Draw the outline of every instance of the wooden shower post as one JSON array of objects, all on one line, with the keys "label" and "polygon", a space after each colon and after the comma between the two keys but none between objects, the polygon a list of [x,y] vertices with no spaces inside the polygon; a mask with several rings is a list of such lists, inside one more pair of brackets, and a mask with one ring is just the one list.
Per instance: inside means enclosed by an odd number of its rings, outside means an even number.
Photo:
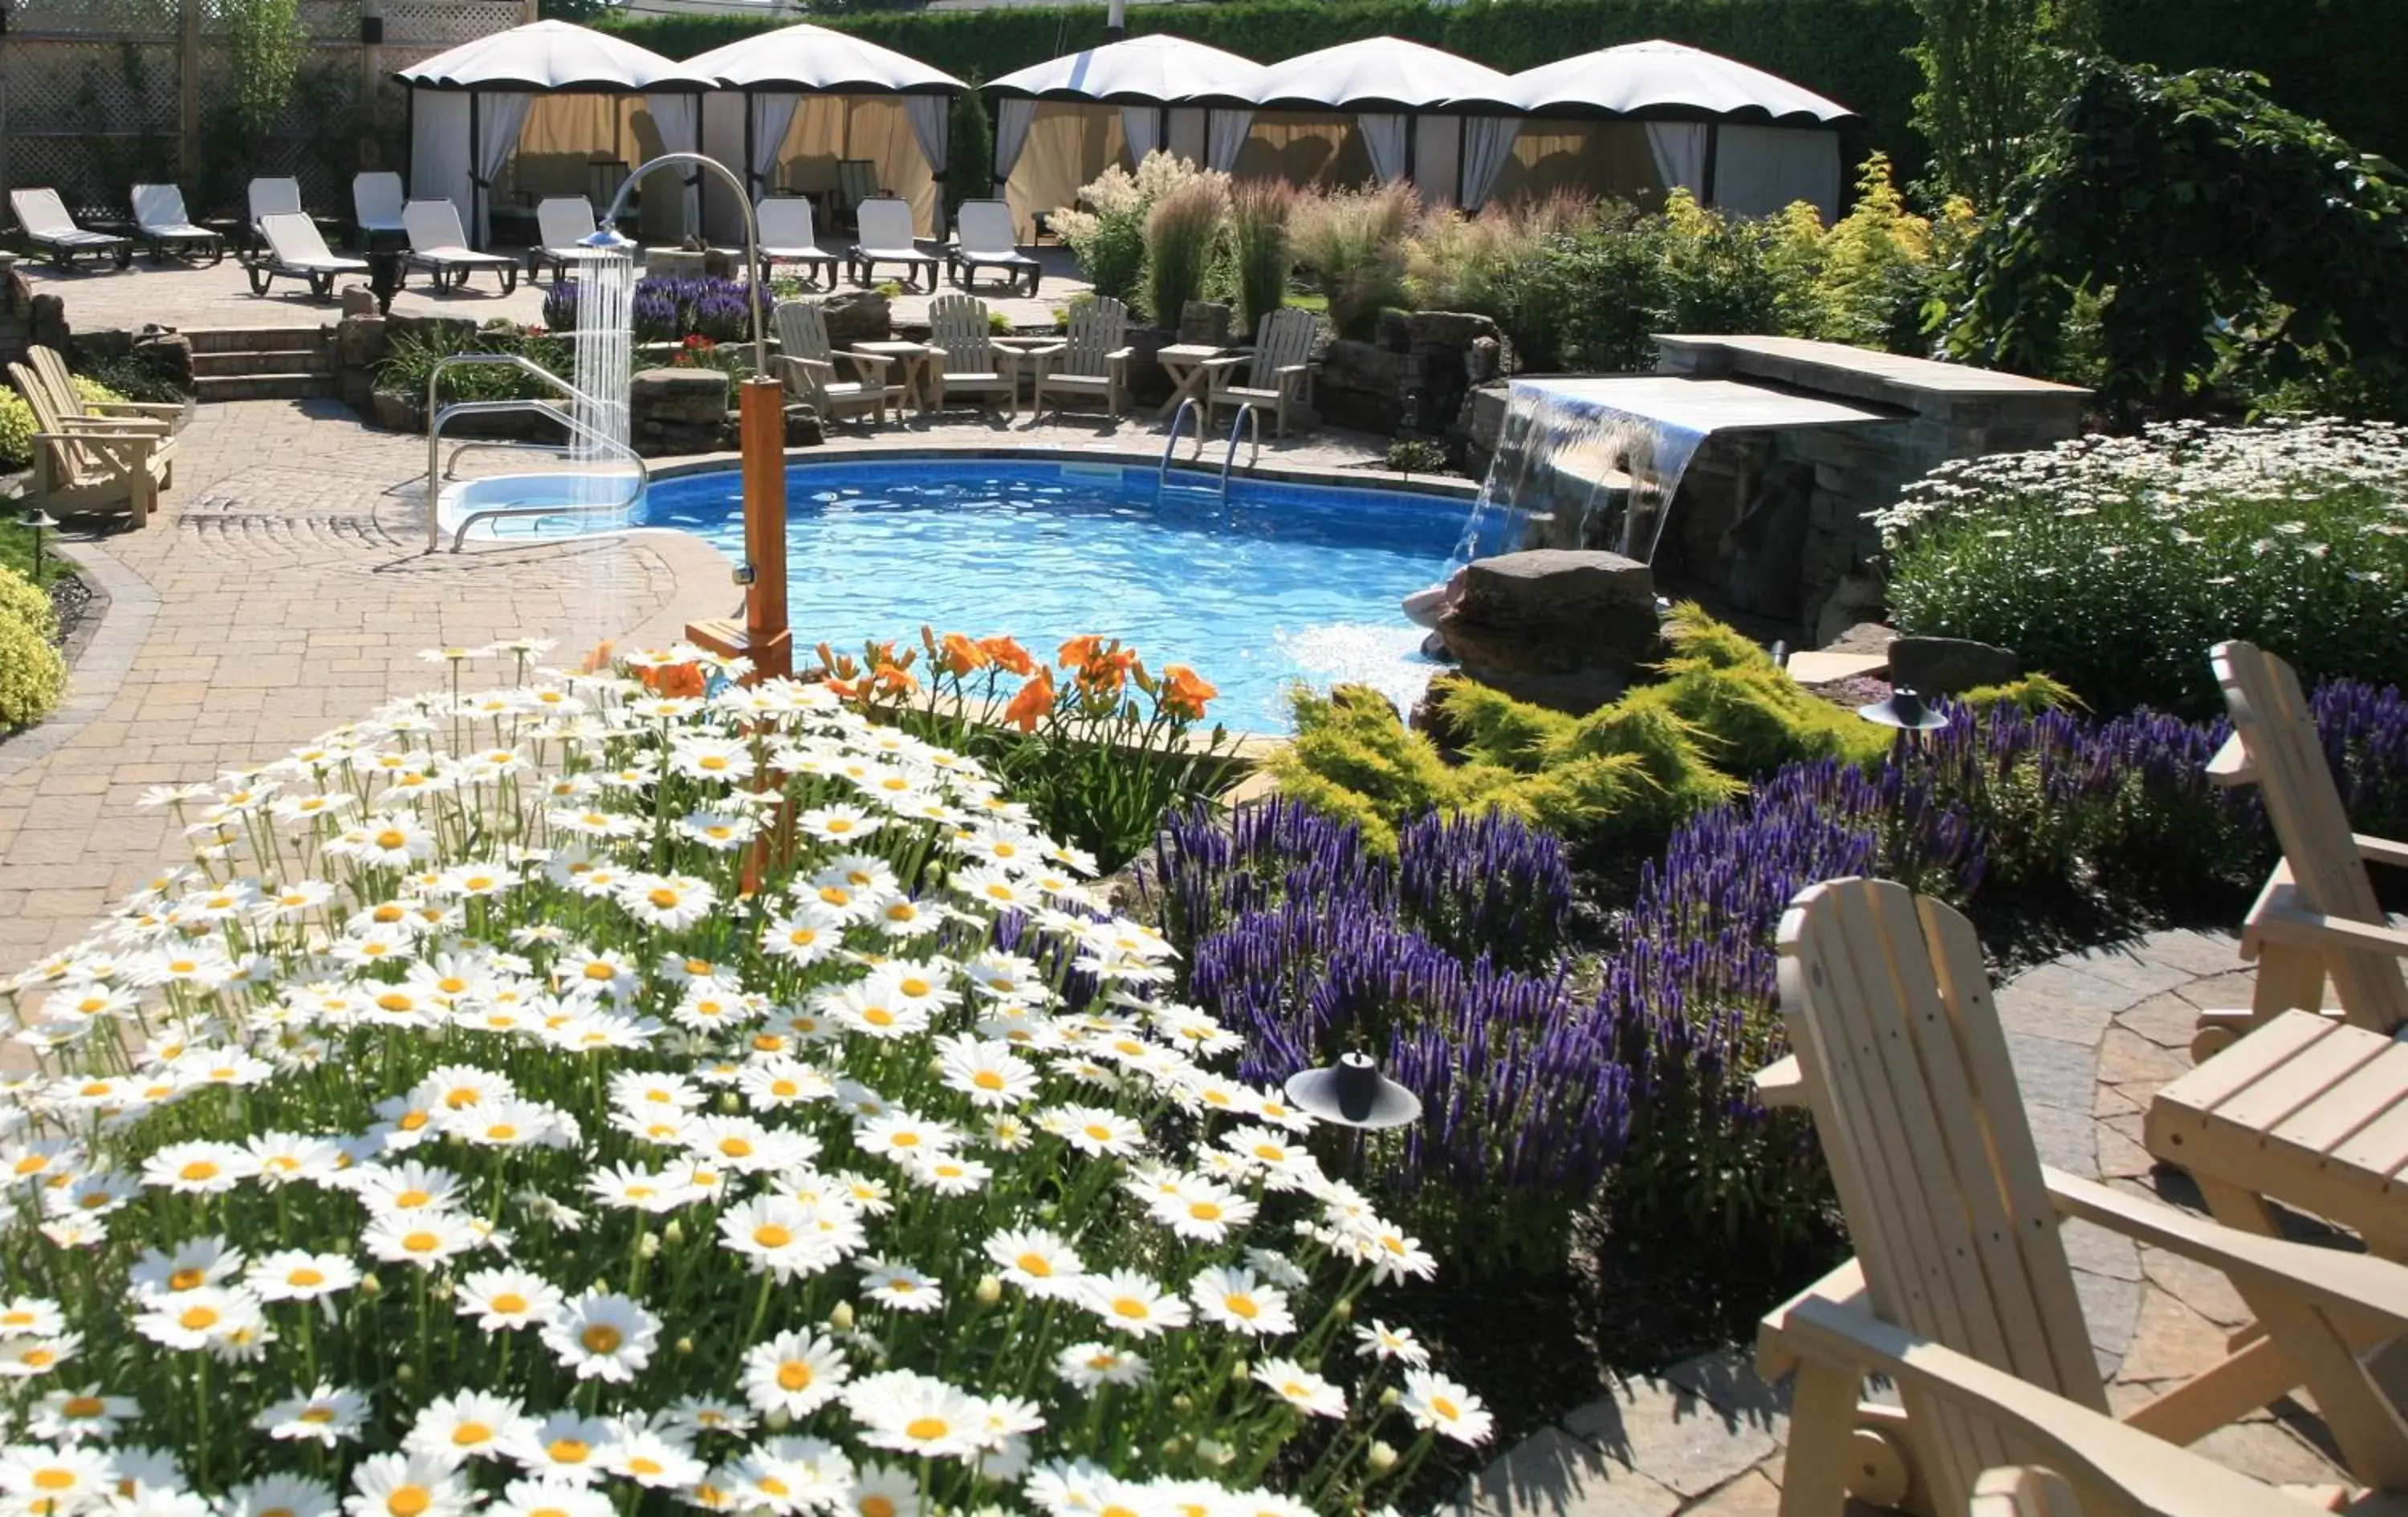
[{"label": "wooden shower post", "polygon": [[688,624],[688,640],[723,656],[743,656],[751,662],[753,680],[792,676],[792,634],[788,623],[783,388],[777,377],[760,374],[738,386],[745,560],[747,572],[745,617],[741,627],[727,619]]}]

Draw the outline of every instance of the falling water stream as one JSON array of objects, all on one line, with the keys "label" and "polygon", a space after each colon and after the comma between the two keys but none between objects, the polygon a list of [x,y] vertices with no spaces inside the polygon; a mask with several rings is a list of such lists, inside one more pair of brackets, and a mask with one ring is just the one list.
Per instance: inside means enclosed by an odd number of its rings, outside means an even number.
[{"label": "falling water stream", "polygon": [[577,502],[592,508],[624,501],[635,480],[629,455],[635,263],[623,250],[586,250],[578,260],[573,415],[580,425],[572,432],[568,457],[576,478]]},{"label": "falling water stream", "polygon": [[1592,395],[1541,383],[1514,381],[1498,445],[1456,551],[1457,563],[1468,562],[1480,543],[1488,511],[1513,512],[1524,529],[1516,536],[1524,547],[1602,548],[1652,565],[1674,496],[1706,430],[1605,403]]}]

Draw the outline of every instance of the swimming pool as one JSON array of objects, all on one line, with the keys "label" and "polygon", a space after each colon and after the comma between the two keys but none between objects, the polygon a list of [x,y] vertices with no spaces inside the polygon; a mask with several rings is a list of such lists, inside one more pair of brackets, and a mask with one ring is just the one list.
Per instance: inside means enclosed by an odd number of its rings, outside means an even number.
[{"label": "swimming pool", "polygon": [[[1098,633],[1135,644],[1153,668],[1186,663],[1222,691],[1210,715],[1238,729],[1282,733],[1290,727],[1283,691],[1292,681],[1370,683],[1409,709],[1437,666],[1418,654],[1424,633],[1400,614],[1399,598],[1444,577],[1470,514],[1469,500],[1425,494],[1234,479],[1226,503],[1191,474],[1158,492],[1154,467],[1012,459],[803,464],[788,468],[790,608],[796,641],[855,649],[868,637],[915,639],[920,623],[978,636],[1007,632],[1040,652],[1077,634]],[[740,482],[732,469],[654,479],[633,522],[690,532],[741,558]]]}]

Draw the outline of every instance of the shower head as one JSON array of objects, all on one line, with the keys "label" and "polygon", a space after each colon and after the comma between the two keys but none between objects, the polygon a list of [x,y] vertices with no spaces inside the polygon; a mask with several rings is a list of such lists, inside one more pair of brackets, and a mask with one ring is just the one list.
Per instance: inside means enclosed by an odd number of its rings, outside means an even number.
[{"label": "shower head", "polygon": [[632,250],[636,244],[617,231],[610,222],[606,220],[599,222],[595,230],[580,240],[578,247],[601,251],[624,251]]}]

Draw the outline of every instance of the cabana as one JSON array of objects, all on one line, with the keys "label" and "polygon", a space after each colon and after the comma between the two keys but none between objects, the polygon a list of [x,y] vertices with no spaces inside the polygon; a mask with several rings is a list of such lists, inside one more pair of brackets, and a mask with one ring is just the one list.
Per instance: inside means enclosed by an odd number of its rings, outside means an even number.
[{"label": "cabana", "polygon": [[994,174],[1024,240],[1033,240],[1036,215],[1073,205],[1079,190],[1114,164],[1132,167],[1156,148],[1219,170],[1231,168],[1244,141],[1251,106],[1217,110],[1195,102],[1211,98],[1240,103],[1265,69],[1247,59],[1182,37],[1160,33],[1084,50],[1003,76],[984,86],[997,104]]},{"label": "cabana", "polygon": [[1487,160],[1499,141],[1510,145],[1516,123],[1490,106],[1483,115],[1454,110],[1450,101],[1495,94],[1508,84],[1508,76],[1451,53],[1396,37],[1374,37],[1308,53],[1266,68],[1245,95],[1254,108],[1231,170],[1240,178],[1278,178],[1298,185],[1410,181],[1429,202],[1456,203],[1466,165]]},{"label": "cabana", "polygon": [[1615,46],[1512,75],[1503,88],[1453,101],[1457,109],[1520,112],[1519,132],[1484,181],[1466,169],[1467,203],[1534,198],[1560,190],[1642,201],[1657,199],[1672,186],[1686,187],[1699,202],[1744,215],[1769,215],[1799,199],[1814,205],[1827,222],[1837,216],[1842,193],[1839,124],[1856,119],[1846,107],[1765,71],[1700,50],[1660,39]]},{"label": "cabana", "polygon": [[[549,194],[585,194],[598,202],[615,191],[631,165],[662,152],[697,150],[702,80],[664,57],[606,35],[559,21],[542,21],[480,38],[395,74],[409,90],[409,193],[416,199],[448,198],[461,209],[476,247],[488,245],[494,208],[526,209]],[[695,180],[689,175],[682,197],[664,193],[671,179],[657,180],[643,207],[642,224],[647,238],[670,241],[700,223]]]},{"label": "cabana", "polygon": [[[968,86],[949,75],[853,36],[810,24],[796,24],[752,36],[689,60],[683,66],[718,86],[704,101],[703,137],[710,155],[745,171],[756,199],[769,193],[821,193],[840,188],[838,164],[865,160],[875,165],[877,188],[909,203],[922,235],[941,236],[939,183],[946,173],[951,104]],[[707,200],[709,222],[717,236],[730,240],[738,234],[736,212],[721,186]]]}]

